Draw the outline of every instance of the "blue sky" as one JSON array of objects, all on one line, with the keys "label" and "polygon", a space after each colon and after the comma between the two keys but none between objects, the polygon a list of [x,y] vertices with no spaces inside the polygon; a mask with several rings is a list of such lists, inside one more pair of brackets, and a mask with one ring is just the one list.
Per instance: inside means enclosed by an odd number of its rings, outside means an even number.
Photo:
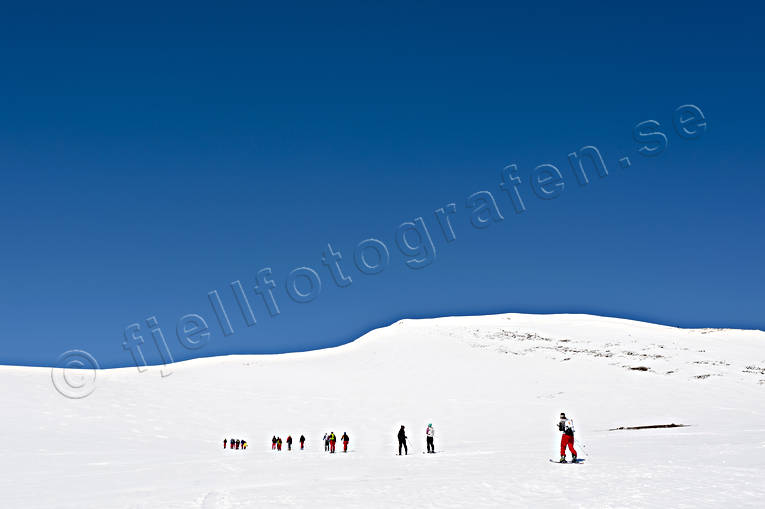
[{"label": "blue sky", "polygon": [[[154,316],[174,360],[232,353],[271,353],[335,346],[400,318],[503,312],[587,312],[689,327],[765,328],[762,119],[765,115],[762,11],[729,4],[584,5],[530,9],[448,3],[290,5],[280,10],[256,3],[108,4],[9,6],[0,21],[0,166],[3,176],[0,216],[3,236],[0,320],[4,340],[0,364],[51,365],[68,349],[91,352],[102,367],[130,365],[134,358],[123,347],[126,328],[138,322],[147,363],[162,362],[146,320]],[[434,245],[420,268],[410,268],[396,238],[400,225],[421,217]],[[590,184],[579,186],[566,156],[589,144],[598,148],[610,173],[603,179],[589,166]],[[390,259],[378,274],[365,274],[353,264],[357,244],[371,237],[386,245]],[[490,191],[504,220],[476,229],[466,199],[477,191]],[[298,303],[288,296],[289,273],[297,267],[311,267],[321,280],[321,291]],[[707,119],[700,137],[685,140],[672,125],[676,107],[695,104]],[[531,185],[535,167],[552,163],[560,172],[563,187],[555,199],[539,199]],[[651,158],[637,152],[644,142],[633,138],[635,124],[654,119],[666,137],[666,148]],[[503,167],[516,164],[526,211],[518,215],[501,185]],[[279,314],[273,316],[255,287],[257,272],[270,267]],[[340,254],[346,282],[339,285],[321,258],[329,243]],[[448,242],[433,212],[452,203],[455,240]],[[224,335],[207,294],[215,291],[227,313],[232,334]],[[229,284],[240,281],[256,322],[249,326]],[[404,232],[409,245],[424,239],[421,230]],[[299,275],[296,289],[307,295],[309,279]],[[617,162],[625,155],[633,163],[625,170]],[[377,262],[373,248],[365,249],[366,259]]]}]

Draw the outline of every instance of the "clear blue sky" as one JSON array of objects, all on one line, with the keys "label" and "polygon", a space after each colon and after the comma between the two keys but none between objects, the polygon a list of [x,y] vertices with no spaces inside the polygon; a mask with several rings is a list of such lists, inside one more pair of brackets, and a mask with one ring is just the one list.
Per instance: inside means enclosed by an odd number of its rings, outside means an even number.
[{"label": "clear blue sky", "polygon": [[[338,345],[399,318],[502,312],[586,312],[691,327],[765,328],[764,210],[765,160],[761,146],[765,101],[763,11],[732,3],[585,5],[528,9],[423,2],[290,5],[281,10],[253,2],[92,4],[6,5],[0,21],[0,141],[2,248],[0,319],[3,364],[52,365],[66,349],[86,349],[106,368],[134,362],[123,344],[125,328],[139,322],[146,362],[161,362],[145,319],[155,316],[175,360],[224,354],[285,352]],[[422,216],[437,254],[428,265],[413,270],[396,241],[398,226]],[[601,179],[591,168],[589,185],[578,185],[566,155],[590,144],[599,148],[610,174]],[[322,280],[321,293],[308,303],[293,302],[285,289],[291,269],[311,266]],[[390,262],[379,274],[365,274],[354,265],[354,248],[368,237],[380,240],[389,250]],[[684,103],[699,106],[707,120],[706,131],[697,139],[683,139],[673,128],[673,111]],[[632,127],[644,120],[656,120],[667,137],[667,147],[655,157],[640,156]],[[477,191],[491,191],[505,220],[474,228],[466,198]],[[529,183],[536,165],[551,163],[561,171],[564,188],[555,199],[539,199]],[[210,333],[196,349],[183,347],[175,332],[179,318],[192,313],[204,318]],[[526,211],[516,215],[510,197],[499,187],[504,166],[516,164]],[[272,316],[255,287],[258,270],[271,267],[280,314]],[[340,254],[349,285],[339,286],[321,259],[328,243]],[[454,202],[454,242],[447,242],[433,211]],[[248,326],[229,285],[240,280],[257,322]],[[225,337],[207,296],[216,290],[235,332]],[[617,160],[628,155],[633,165],[621,170]],[[297,289],[307,294],[307,278],[300,276]],[[375,263],[374,249],[367,248],[367,262]]]}]

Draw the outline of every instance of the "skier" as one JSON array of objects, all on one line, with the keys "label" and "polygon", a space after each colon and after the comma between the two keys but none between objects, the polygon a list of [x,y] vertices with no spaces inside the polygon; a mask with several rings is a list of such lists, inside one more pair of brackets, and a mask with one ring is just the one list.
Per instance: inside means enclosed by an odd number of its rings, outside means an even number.
[{"label": "skier", "polygon": [[344,448],[343,452],[347,452],[348,442],[349,444],[349,438],[346,432],[344,432],[341,438]]},{"label": "skier", "polygon": [[226,449],[227,443],[227,439],[224,439],[223,444],[223,448]]},{"label": "skier", "polygon": [[329,451],[329,436],[326,432],[324,436],[325,452],[328,451]]},{"label": "skier", "polygon": [[329,440],[330,446],[330,453],[335,453],[336,436],[335,436],[334,432],[330,432]]},{"label": "skier", "polygon": [[235,448],[237,451],[240,447],[240,441],[238,438],[235,442]]},{"label": "skier", "polygon": [[300,444],[300,449],[303,450],[304,448],[304,444],[306,439],[305,438],[303,435],[301,435],[299,440]]},{"label": "skier", "polygon": [[567,418],[564,412],[561,412],[558,427],[559,431],[563,432],[561,439],[561,446],[560,450],[561,454],[560,463],[566,463],[566,447],[568,447],[572,455],[572,462],[576,462],[577,458],[577,453],[574,447],[574,427],[573,420]]},{"label": "skier", "polygon": [[277,439],[277,450],[280,451],[281,451],[282,447],[282,440],[279,436]]},{"label": "skier", "polygon": [[288,446],[288,450],[291,451],[291,446],[293,442],[291,435],[289,435],[286,441],[286,442]]},{"label": "skier", "polygon": [[277,440],[276,436],[273,436],[272,439],[272,450],[276,450]]},{"label": "skier", "polygon": [[229,445],[230,449],[234,449],[234,440],[233,438],[229,440]]},{"label": "skier", "polygon": [[426,437],[427,453],[435,453],[434,446],[434,438],[435,432],[432,423],[429,423],[426,429]]},{"label": "skier", "polygon": [[241,445],[241,446],[243,450],[246,449],[247,445],[246,441],[242,440]]},{"label": "skier", "polygon": [[401,450],[403,445],[405,455],[408,455],[408,450],[406,442],[405,426],[402,425],[397,435],[398,439],[398,443],[399,455],[401,455]]}]

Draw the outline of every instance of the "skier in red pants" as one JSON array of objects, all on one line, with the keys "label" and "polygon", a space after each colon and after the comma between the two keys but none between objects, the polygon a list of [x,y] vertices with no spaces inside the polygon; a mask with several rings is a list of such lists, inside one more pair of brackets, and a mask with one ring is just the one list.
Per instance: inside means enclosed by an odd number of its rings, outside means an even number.
[{"label": "skier in red pants", "polygon": [[347,434],[347,433],[344,432],[341,438],[343,443],[343,452],[347,452],[348,442],[349,444],[349,438]]},{"label": "skier in red pants", "polygon": [[560,419],[558,426],[559,431],[563,432],[561,439],[561,454],[560,463],[566,463],[566,447],[568,447],[572,455],[572,462],[576,462],[577,458],[577,453],[574,447],[574,427],[573,420],[567,418],[563,411],[560,415]]},{"label": "skier in red pants", "polygon": [[336,436],[335,436],[334,432],[331,432],[329,437],[330,447],[330,453],[335,453]]}]

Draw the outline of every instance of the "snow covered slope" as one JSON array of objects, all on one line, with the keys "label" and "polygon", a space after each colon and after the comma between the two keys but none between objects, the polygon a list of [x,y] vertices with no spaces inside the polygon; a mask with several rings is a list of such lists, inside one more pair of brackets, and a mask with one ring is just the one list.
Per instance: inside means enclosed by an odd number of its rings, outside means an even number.
[{"label": "snow covered slope", "polygon": [[[50,369],[0,366],[2,393],[0,506],[16,508],[83,508],[394,507],[568,506],[587,507],[761,507],[765,496],[765,333],[759,331],[687,330],[623,320],[582,315],[505,315],[401,321],[336,349],[271,356],[236,356],[196,360],[172,365],[172,374],[163,378],[158,367],[139,373],[135,368],[99,371],[96,391],[85,399],[68,400],[53,390]],[[580,465],[556,465],[547,460],[558,456],[557,415],[564,410],[577,424],[576,446],[587,461]],[[350,454],[325,455],[320,439],[327,430],[351,435]],[[299,436],[306,435],[308,450],[276,453],[269,449],[272,434]],[[408,457],[394,455],[399,425],[406,425],[412,446]],[[618,426],[682,423],[691,427],[632,431],[607,431]],[[424,426],[434,423],[438,455],[425,455]],[[231,437],[248,439],[247,451],[222,450],[222,439]]]}]

